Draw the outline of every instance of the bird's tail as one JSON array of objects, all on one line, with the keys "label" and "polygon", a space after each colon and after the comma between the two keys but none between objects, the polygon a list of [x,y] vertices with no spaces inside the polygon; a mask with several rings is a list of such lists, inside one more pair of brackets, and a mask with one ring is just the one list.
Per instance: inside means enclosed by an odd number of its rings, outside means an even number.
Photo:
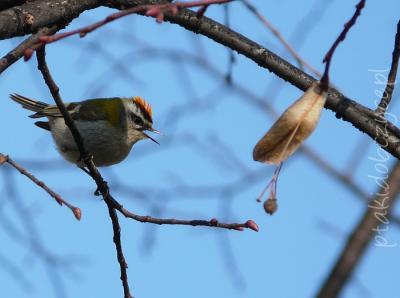
[{"label": "bird's tail", "polygon": [[23,108],[34,112],[40,112],[42,111],[49,106],[48,104],[38,101],[33,100],[18,94],[11,94],[10,97],[11,99],[20,104],[21,104]]}]

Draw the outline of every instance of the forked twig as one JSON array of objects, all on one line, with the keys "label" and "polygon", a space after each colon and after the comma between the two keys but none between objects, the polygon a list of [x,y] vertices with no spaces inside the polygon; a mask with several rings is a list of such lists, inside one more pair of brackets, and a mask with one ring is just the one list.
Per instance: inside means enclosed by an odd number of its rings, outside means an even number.
[{"label": "forked twig", "polygon": [[59,93],[59,89],[52,77],[48,68],[45,57],[45,48],[44,46],[37,50],[37,54],[38,68],[42,73],[44,80],[50,91],[63,117],[66,124],[69,128],[79,149],[81,156],[88,168],[92,177],[96,181],[99,190],[100,190],[107,205],[112,223],[114,236],[113,237],[117,253],[117,257],[120,267],[121,279],[124,291],[124,298],[131,298],[127,274],[127,264],[124,257],[121,243],[120,232],[120,227],[117,214],[115,210],[111,205],[109,197],[109,191],[107,185],[94,165],[89,153],[85,150],[81,136],[66,108]]},{"label": "forked twig", "polygon": [[116,247],[118,260],[120,266],[121,278],[124,290],[124,297],[127,298],[131,297],[127,275],[127,264],[124,257],[121,243],[120,232],[120,227],[116,210],[125,216],[133,219],[137,221],[158,224],[180,225],[203,226],[230,229],[242,231],[245,228],[256,231],[260,230],[254,221],[249,220],[244,223],[219,223],[217,219],[205,220],[189,220],[163,219],[137,215],[124,208],[118,201],[114,199],[107,184],[94,164],[92,159],[90,153],[85,150],[82,138],[77,128],[63,102],[59,93],[59,89],[52,77],[46,63],[45,56],[45,47],[41,47],[37,52],[38,67],[41,72],[46,83],[65,121],[71,132],[80,152],[82,158],[87,168],[87,172],[96,183],[98,189],[107,205],[112,222],[114,234],[114,242]]}]

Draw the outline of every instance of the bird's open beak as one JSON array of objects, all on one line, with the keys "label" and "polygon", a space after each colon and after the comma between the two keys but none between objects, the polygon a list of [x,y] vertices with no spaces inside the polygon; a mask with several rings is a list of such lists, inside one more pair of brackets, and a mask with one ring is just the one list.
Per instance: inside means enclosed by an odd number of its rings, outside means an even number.
[{"label": "bird's open beak", "polygon": [[[160,143],[153,138],[144,132],[142,132],[147,138],[158,144]],[[161,134],[161,132],[155,129],[151,128],[147,129],[147,130],[157,134]]]},{"label": "bird's open beak", "polygon": [[147,129],[152,132],[157,134],[161,134],[161,132],[155,129],[151,128]]}]

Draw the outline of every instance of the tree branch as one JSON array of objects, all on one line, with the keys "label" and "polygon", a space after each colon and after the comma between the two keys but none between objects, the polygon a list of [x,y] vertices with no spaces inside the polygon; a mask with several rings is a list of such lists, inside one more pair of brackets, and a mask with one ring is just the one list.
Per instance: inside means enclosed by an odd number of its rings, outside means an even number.
[{"label": "tree branch", "polygon": [[322,88],[327,91],[329,84],[329,74],[330,66],[332,59],[334,53],[337,47],[340,43],[340,42],[344,41],[348,32],[351,28],[351,27],[355,25],[357,19],[361,14],[361,12],[365,5],[366,0],[360,0],[360,1],[356,6],[356,10],[350,20],[345,24],[343,29],[337,38],[334,42],[329,50],[326,54],[323,60],[323,62],[327,64],[326,65],[321,81]]},{"label": "tree branch", "polygon": [[290,45],[279,31],[273,26],[271,22],[266,19],[257,9],[254,5],[253,5],[247,0],[242,0],[241,2],[247,7],[249,11],[253,13],[264,25],[268,30],[270,30],[272,34],[276,36],[276,37],[292,56],[296,61],[301,69],[305,68],[304,67],[309,69],[312,73],[318,77],[321,77],[321,73],[317,70],[300,56],[300,54]]},{"label": "tree branch", "polygon": [[400,162],[397,162],[393,168],[387,180],[382,182],[382,187],[376,192],[376,196],[373,198],[364,215],[349,237],[345,246],[330,274],[322,286],[317,296],[321,298],[330,297],[338,297],[340,292],[350,278],[353,271],[365,252],[371,239],[375,233],[378,233],[377,237],[383,237],[378,235],[385,230],[379,228],[383,223],[388,224],[390,214],[390,210],[395,206],[394,202],[400,191]]},{"label": "tree branch", "polygon": [[0,165],[7,163],[13,167],[32,181],[37,185],[47,192],[50,196],[54,198],[59,205],[64,205],[70,209],[73,213],[76,219],[79,220],[81,219],[81,212],[80,208],[74,206],[66,201],[58,194],[48,187],[44,182],[39,180],[32,174],[23,167],[14,161],[7,155],[0,153]]},{"label": "tree branch", "polygon": [[[172,23],[176,23],[189,30],[206,36],[219,43],[228,47],[249,58],[260,66],[268,69],[284,80],[287,81],[303,91],[309,87],[315,79],[289,63],[285,60],[265,48],[223,25],[206,17],[199,18],[196,13],[187,9],[180,9],[177,14],[173,15],[166,12],[164,19]],[[337,117],[351,123],[354,127],[367,134],[379,144],[382,148],[396,157],[400,159],[400,130],[391,123],[387,121],[370,109],[348,98],[335,89],[330,87],[327,101],[325,107],[335,112]],[[119,9],[141,5],[156,4],[164,4],[169,2],[164,0],[109,0],[103,5]],[[74,11],[74,14],[68,14],[75,16],[84,10],[87,4],[87,9],[97,6],[93,0],[87,0],[82,3],[77,1],[72,1],[72,4],[65,4],[70,6],[66,11]],[[62,15],[57,9],[54,14],[53,18],[42,16],[38,13],[38,18],[42,17],[39,23],[45,26],[55,23],[60,20]],[[29,30],[16,30],[13,26],[12,31],[8,36],[13,36],[30,32]],[[1,17],[5,11],[0,14],[0,28],[4,23],[5,19]],[[6,38],[6,36],[0,30],[0,38]],[[387,130],[387,134],[383,135],[379,132]],[[34,2],[44,2],[45,1],[39,0]],[[39,28],[39,24],[34,25]]]},{"label": "tree branch", "polygon": [[117,253],[117,258],[120,266],[121,278],[124,291],[124,298],[131,298],[127,274],[127,264],[124,257],[121,243],[120,228],[118,217],[114,208],[113,207],[111,198],[108,187],[106,183],[95,166],[89,153],[85,150],[81,136],[66,108],[59,93],[59,89],[52,77],[46,63],[45,56],[45,47],[41,47],[37,52],[38,67],[41,72],[46,83],[58,107],[64,118],[66,124],[70,130],[79,149],[81,156],[89,170],[91,177],[95,180],[99,190],[103,196],[104,200],[107,205],[113,228],[113,241],[114,241]]},{"label": "tree branch", "polygon": [[[284,80],[287,81],[301,90],[305,91],[315,80],[314,78],[267,49],[253,41],[217,22],[206,17],[198,18],[196,12],[186,9],[181,9],[176,15],[166,14],[165,20],[179,25],[189,30],[203,35],[208,37],[216,42],[226,46],[249,58],[260,66],[269,70]],[[342,119],[350,123],[359,130],[367,134],[381,146],[385,150],[397,158],[400,158],[400,130],[391,123],[386,120],[370,109],[348,98],[337,90],[330,87],[327,100],[325,107],[335,112],[337,118]],[[112,7],[121,9],[121,5],[128,5],[133,6],[138,5],[164,3],[166,1],[158,0],[111,0],[106,4]],[[381,134],[384,130],[387,134]]]},{"label": "tree branch", "polygon": [[7,54],[0,59],[0,74],[10,66],[24,56],[25,51],[34,46],[34,45],[39,43],[39,39],[40,37],[53,34],[61,28],[56,25],[49,28],[45,27],[46,28],[41,28],[38,32],[33,34],[22,42],[15,48]]},{"label": "tree branch", "polygon": [[127,264],[124,257],[120,237],[120,226],[118,221],[118,217],[115,210],[117,210],[127,217],[137,221],[158,224],[204,226],[229,229],[233,229],[241,231],[246,228],[256,231],[260,230],[254,221],[249,220],[242,224],[234,223],[233,224],[219,223],[215,218],[209,221],[203,220],[187,220],[165,219],[160,219],[147,216],[141,216],[133,213],[124,208],[118,201],[114,199],[107,184],[94,164],[90,153],[85,150],[82,138],[76,126],[66,108],[59,93],[59,89],[52,77],[45,61],[45,47],[41,47],[37,52],[38,67],[41,72],[46,83],[64,119],[66,124],[70,130],[81,154],[81,158],[88,169],[88,173],[95,182],[108,208],[113,227],[114,237],[113,237],[117,252],[118,261],[120,265],[121,277],[124,290],[124,297],[127,298],[131,297],[127,275]]},{"label": "tree branch", "polygon": [[376,111],[381,114],[385,113],[390,102],[391,101],[394,89],[394,85],[396,84],[396,78],[399,60],[400,54],[400,19],[397,25],[397,32],[395,37],[394,50],[393,48],[391,67],[389,73],[386,87],[381,100],[378,106]]},{"label": "tree branch", "polygon": [[86,10],[94,8],[100,5],[100,0],[77,0],[59,1],[37,0],[35,1],[27,1],[20,6],[16,6],[0,12],[0,40],[17,36],[21,36],[36,32],[41,28],[48,27],[55,25],[59,26],[68,24],[72,20],[77,17]]}]

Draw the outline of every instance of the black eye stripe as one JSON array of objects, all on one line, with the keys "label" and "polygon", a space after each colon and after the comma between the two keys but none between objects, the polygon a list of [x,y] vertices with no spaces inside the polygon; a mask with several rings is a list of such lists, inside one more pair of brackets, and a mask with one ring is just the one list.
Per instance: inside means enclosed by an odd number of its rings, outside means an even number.
[{"label": "black eye stripe", "polygon": [[131,116],[132,119],[134,123],[140,126],[143,126],[144,123],[142,119],[137,115],[132,113]]}]

